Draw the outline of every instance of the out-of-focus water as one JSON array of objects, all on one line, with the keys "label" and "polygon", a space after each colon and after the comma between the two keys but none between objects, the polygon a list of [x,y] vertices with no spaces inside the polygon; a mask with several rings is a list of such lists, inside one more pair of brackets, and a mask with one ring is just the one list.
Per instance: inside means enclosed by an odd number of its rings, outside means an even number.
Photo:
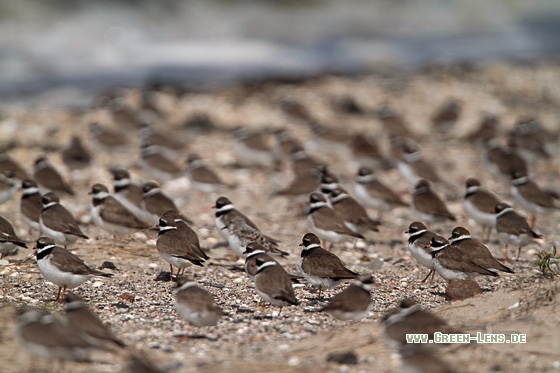
[{"label": "out-of-focus water", "polygon": [[5,97],[40,92],[46,89],[68,86],[94,90],[116,85],[140,85],[150,81],[186,82],[191,86],[218,84],[238,79],[308,75],[327,71],[348,72],[362,71],[380,64],[408,68],[431,62],[484,61],[500,58],[530,60],[559,56],[560,52],[560,0],[346,0],[260,1],[222,0],[123,0],[119,1],[39,0],[3,0],[0,4],[0,95]]}]

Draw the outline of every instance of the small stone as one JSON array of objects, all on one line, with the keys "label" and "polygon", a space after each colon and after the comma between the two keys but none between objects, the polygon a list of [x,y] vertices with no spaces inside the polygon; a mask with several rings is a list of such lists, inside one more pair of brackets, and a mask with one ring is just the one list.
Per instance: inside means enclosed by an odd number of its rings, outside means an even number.
[{"label": "small stone", "polygon": [[133,237],[137,240],[145,243],[147,241],[147,237],[146,234],[140,231],[133,233]]},{"label": "small stone", "polygon": [[117,268],[113,262],[108,261],[104,261],[100,267],[99,268],[100,270],[105,269],[117,270]]},{"label": "small stone", "polygon": [[93,288],[99,288],[103,286],[104,286],[104,282],[100,281],[95,281],[92,285]]},{"label": "small stone", "polygon": [[5,259],[1,259],[3,260],[0,260],[0,266],[5,266],[9,264],[9,261]]},{"label": "small stone", "polygon": [[135,296],[128,294],[122,294],[118,297],[120,298],[127,301],[134,301]]},{"label": "small stone", "polygon": [[155,281],[170,282],[171,280],[171,273],[167,271],[161,271],[155,279]]},{"label": "small stone", "polygon": [[298,357],[294,356],[293,356],[288,359],[288,365],[292,367],[300,364],[300,359]]},{"label": "small stone", "polygon": [[115,303],[111,305],[117,308],[125,309],[130,308],[130,306],[124,303],[120,302],[117,303]]},{"label": "small stone", "polygon": [[482,290],[478,283],[473,280],[464,280],[460,281],[453,281],[449,283],[446,289],[446,300],[451,301],[461,300],[469,298],[482,293]]},{"label": "small stone", "polygon": [[349,351],[340,352],[336,352],[330,353],[327,357],[327,362],[334,362],[340,364],[350,365],[354,365],[358,364],[358,358],[355,352],[351,350]]}]

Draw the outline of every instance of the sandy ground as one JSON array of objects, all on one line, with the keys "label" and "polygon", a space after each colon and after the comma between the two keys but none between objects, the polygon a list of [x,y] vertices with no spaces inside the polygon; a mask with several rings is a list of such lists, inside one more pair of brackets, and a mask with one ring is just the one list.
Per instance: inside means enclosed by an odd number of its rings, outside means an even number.
[{"label": "sandy ground", "polygon": [[[137,130],[128,128],[132,145],[125,152],[112,154],[95,149],[95,164],[86,171],[74,174],[77,196],[62,201],[82,221],[85,232],[93,239],[77,242],[71,249],[90,265],[100,266],[106,260],[116,264],[115,278],[85,283],[76,290],[124,342],[148,356],[157,366],[169,372],[262,371],[276,372],[361,371],[391,372],[400,370],[399,357],[383,343],[382,316],[402,299],[410,296],[466,333],[526,333],[527,344],[484,344],[452,345],[442,349],[440,357],[460,372],[502,371],[515,372],[560,370],[560,356],[558,279],[546,280],[533,265],[538,250],[549,250],[558,238],[559,214],[540,216],[536,228],[547,237],[544,246],[529,245],[523,249],[520,262],[512,264],[516,273],[495,279],[477,278],[485,293],[467,300],[452,303],[444,301],[445,284],[441,278],[432,284],[420,282],[426,273],[408,254],[404,232],[415,216],[405,207],[385,214],[380,233],[369,233],[366,241],[335,246],[333,250],[352,269],[361,273],[373,273],[378,282],[372,294],[373,307],[368,317],[360,322],[341,322],[318,310],[342,288],[328,290],[324,300],[317,300],[317,290],[303,282],[294,286],[301,305],[279,310],[270,306],[261,314],[258,295],[242,270],[242,261],[230,262],[228,249],[219,244],[224,240],[214,227],[212,206],[218,195],[203,195],[190,189],[184,177],[164,184],[163,189],[175,198],[182,211],[193,220],[203,246],[212,258],[204,268],[190,268],[186,271],[214,295],[226,314],[217,326],[196,330],[178,316],[172,306],[175,292],[173,283],[154,281],[158,274],[169,269],[155,249],[153,234],[140,232],[114,241],[110,235],[90,224],[88,187],[95,182],[110,184],[109,166],[132,167],[138,159]],[[458,225],[468,226],[476,237],[481,230],[466,218],[462,209],[463,180],[475,175],[505,200],[513,203],[508,184],[490,173],[482,163],[480,150],[460,138],[476,126],[483,111],[500,115],[504,134],[521,114],[537,114],[547,128],[559,127],[560,69],[553,66],[511,66],[498,64],[475,69],[457,68],[435,68],[413,74],[383,72],[358,78],[324,77],[296,84],[279,83],[226,88],[213,92],[183,94],[178,98],[162,93],[158,101],[166,116],[165,130],[172,131],[211,164],[227,180],[237,183],[239,187],[226,193],[238,208],[254,219],[264,232],[282,240],[281,248],[293,254],[282,262],[289,272],[296,273],[302,235],[310,229],[296,204],[287,198],[270,196],[292,179],[290,173],[231,167],[236,160],[228,130],[237,125],[284,127],[306,144],[314,156],[328,163],[347,189],[352,190],[357,164],[347,149],[335,150],[314,140],[306,127],[280,110],[278,103],[286,99],[301,101],[321,123],[351,132],[363,130],[375,135],[383,150],[388,151],[388,139],[380,123],[371,115],[351,115],[333,111],[332,101],[350,95],[367,111],[387,102],[406,117],[425,155],[455,189],[438,193],[448,195],[450,209],[459,216]],[[10,135],[2,141],[16,145],[9,153],[29,170],[35,155],[64,146],[74,132],[87,138],[87,125],[93,120],[106,117],[100,110],[80,113],[49,106],[48,101],[33,108],[6,107],[0,129]],[[0,266],[3,290],[0,296],[0,360],[4,373],[29,370],[32,357],[15,342],[14,307],[34,306],[60,313],[62,306],[52,302],[57,287],[45,282],[33,261],[18,264],[30,251],[22,250]],[[438,106],[452,96],[463,103],[463,116],[450,132],[441,135],[430,131],[429,118]],[[62,369],[69,372],[121,372],[128,362],[124,354],[94,353],[92,364],[67,363]],[[559,170],[557,149],[551,160],[537,160],[533,165],[535,178],[543,185],[555,189]],[[19,216],[17,200],[0,205],[0,214],[13,222],[20,235],[32,241],[37,238],[37,231],[30,234]],[[218,129],[203,133],[184,129],[183,124],[191,115],[206,112]],[[395,169],[380,172],[380,177],[410,200],[410,188]],[[358,364],[344,365],[326,361],[330,353],[352,351],[358,356]],[[488,246],[495,256],[503,258],[503,245],[494,235]],[[431,228],[448,236],[454,224],[433,224]],[[50,160],[69,176],[58,154],[49,154]],[[51,364],[38,360],[33,369],[54,370]],[[147,179],[139,170],[133,170],[135,182]],[[175,337],[187,334],[192,338],[180,341]]]}]

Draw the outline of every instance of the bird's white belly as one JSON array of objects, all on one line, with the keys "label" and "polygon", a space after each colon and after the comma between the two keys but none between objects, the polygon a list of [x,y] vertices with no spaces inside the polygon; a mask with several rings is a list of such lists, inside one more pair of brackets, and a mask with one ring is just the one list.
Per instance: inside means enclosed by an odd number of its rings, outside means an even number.
[{"label": "bird's white belly", "polygon": [[471,201],[467,199],[464,201],[463,205],[465,212],[469,217],[477,222],[477,223],[490,228],[494,228],[496,224],[496,214],[487,213],[480,210],[473,205]]},{"label": "bird's white belly", "polygon": [[452,270],[442,267],[439,261],[435,258],[433,260],[433,266],[434,268],[438,273],[441,277],[449,281],[454,281],[465,280],[469,278],[470,277],[466,274],[462,272]]},{"label": "bird's white belly", "polygon": [[42,275],[49,281],[60,287],[65,286],[70,289],[74,288],[80,285],[88,279],[91,275],[79,275],[61,271],[60,269],[51,263],[50,259],[47,257],[42,259],[37,262],[39,269]]}]

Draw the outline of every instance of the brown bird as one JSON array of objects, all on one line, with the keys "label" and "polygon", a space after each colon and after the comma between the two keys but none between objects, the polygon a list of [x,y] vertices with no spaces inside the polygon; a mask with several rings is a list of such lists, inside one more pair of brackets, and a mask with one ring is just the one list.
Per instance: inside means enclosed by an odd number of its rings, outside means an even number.
[{"label": "brown bird", "polygon": [[106,346],[108,341],[120,347],[125,347],[126,345],[113,334],[106,325],[103,324],[99,317],[90,311],[82,298],[78,295],[71,292],[68,292],[65,297],[66,304],[65,309],[65,316],[68,326],[69,327],[79,332],[84,339],[94,346],[102,348]]},{"label": "brown bird", "polygon": [[19,180],[16,177],[16,173],[13,171],[5,171],[0,173],[0,204],[2,204],[13,199],[14,196],[17,192],[19,188],[20,184]]},{"label": "brown bird", "polygon": [[383,164],[385,160],[376,141],[372,137],[368,137],[362,133],[358,133],[353,135],[350,147],[352,151],[354,158],[361,167],[368,167],[376,169],[380,168]]},{"label": "brown bird", "polygon": [[119,151],[124,149],[129,145],[129,141],[126,135],[118,130],[104,126],[98,123],[92,123],[90,126],[90,131],[93,139],[96,144],[101,148],[108,151]]},{"label": "brown bird", "polygon": [[349,229],[345,224],[344,220],[332,209],[328,205],[326,198],[320,193],[313,193],[309,195],[310,205],[307,215],[308,222],[312,231],[323,240],[332,243],[339,243],[347,239],[347,236],[365,239],[364,236]]},{"label": "brown bird", "polygon": [[0,217],[0,259],[2,259],[4,255],[12,250],[17,246],[27,248],[27,244],[22,239],[18,237],[12,225],[8,220],[1,216]]},{"label": "brown bird", "polygon": [[457,100],[451,99],[444,103],[434,114],[431,119],[434,126],[440,131],[446,131],[453,127],[459,118],[461,111],[461,104]]},{"label": "brown bird", "polygon": [[407,207],[409,206],[400,196],[387,186],[380,181],[378,179],[371,169],[365,167],[361,167],[358,172],[354,186],[354,192],[359,201],[366,207],[375,209],[379,211],[378,218],[381,218],[382,213],[385,211],[389,211],[397,207]]},{"label": "brown bird", "polygon": [[[217,229],[223,236],[229,240],[229,232],[227,228],[236,217],[242,218],[248,226],[260,232],[260,230],[252,220],[235,208],[232,202],[226,196],[221,196],[216,201],[215,205],[212,207],[216,209],[215,216],[215,225]],[[274,244],[279,244],[279,240],[266,235],[264,235],[264,238]]]},{"label": "brown bird", "polygon": [[194,153],[189,155],[187,162],[187,166],[186,175],[193,187],[203,193],[215,193],[230,188],[234,187],[234,185],[223,182],[214,171],[204,164],[204,163],[199,155]]},{"label": "brown bird", "polygon": [[50,164],[45,156],[40,156],[35,161],[33,177],[39,186],[43,193],[49,192],[66,193],[72,195],[76,194],[75,193],[71,186],[65,181],[57,170]]},{"label": "brown bird", "polygon": [[[299,303],[294,293],[291,280],[289,276],[282,266],[277,261],[268,261],[258,258],[256,259],[257,271],[255,277],[255,289],[264,301],[280,307],[280,313],[283,306],[297,305]],[[262,312],[264,315],[264,304],[263,306]]]},{"label": "brown bird", "polygon": [[405,233],[409,234],[408,247],[410,252],[417,262],[430,270],[427,275],[421,282],[425,282],[431,273],[432,277],[431,282],[435,274],[435,270],[433,264],[430,245],[432,238],[437,235],[433,232],[428,230],[426,226],[421,222],[416,221],[410,224],[408,229]]},{"label": "brown bird", "polygon": [[495,195],[482,187],[478,179],[474,178],[470,178],[466,180],[466,193],[464,197],[463,206],[465,213],[483,227],[481,238],[483,242],[485,238],[485,231],[488,230],[487,238],[488,240],[496,224],[496,218],[495,207],[500,201]]},{"label": "brown bird", "polygon": [[540,188],[539,185],[526,175],[515,173],[512,176],[511,192],[516,201],[527,211],[531,213],[530,224],[531,228],[535,226],[537,214],[551,213],[560,209],[560,207],[550,193]]},{"label": "brown bird", "polygon": [[109,170],[113,176],[113,184],[114,190],[113,197],[116,199],[130,211],[139,219],[142,220],[145,216],[141,206],[143,195],[144,193],[141,187],[135,184],[131,180],[130,173],[126,169],[120,168],[113,168]]},{"label": "brown bird", "polygon": [[85,148],[79,136],[74,136],[71,140],[70,144],[63,150],[61,154],[63,162],[72,170],[83,169],[87,167],[91,164],[92,158],[90,151]]},{"label": "brown bird", "polygon": [[41,213],[43,209],[42,198],[36,182],[30,179],[25,179],[22,183],[22,195],[20,203],[20,212],[22,220],[29,226],[30,230],[34,229],[40,232],[41,230],[39,221]]},{"label": "brown bird", "polygon": [[367,316],[372,304],[370,294],[375,281],[375,280],[371,275],[357,280],[341,292],[335,295],[321,311],[326,312],[337,319],[342,320],[349,320],[358,321]]},{"label": "brown bird", "polygon": [[446,220],[456,221],[456,217],[448,210],[445,204],[435,192],[431,189],[430,182],[422,178],[416,185],[413,195],[411,206],[412,211],[422,220],[432,222]]},{"label": "brown bird", "polygon": [[311,284],[315,286],[319,286],[319,291],[318,298],[321,299],[321,294],[322,288],[331,288],[340,284],[345,280],[356,278],[359,274],[350,270],[344,266],[339,258],[334,254],[321,247],[319,238],[312,233],[308,233],[303,236],[302,243],[299,245],[304,247],[301,252],[300,267],[302,273],[305,279]]},{"label": "brown bird", "polygon": [[86,361],[89,353],[92,348],[91,344],[84,339],[79,332],[67,326],[47,311],[43,310],[27,310],[21,309],[17,311],[16,337],[20,345],[30,353],[39,357],[51,360],[59,360]]},{"label": "brown bird", "polygon": [[[449,281],[460,281],[468,279],[472,279],[480,275],[498,276],[498,273],[493,268],[486,268],[479,264],[489,264],[488,261],[479,258],[475,258],[473,253],[468,253],[451,244],[443,237],[437,235],[431,238],[430,246],[434,268],[440,276]],[[495,266],[494,261],[490,265]]]},{"label": "brown bird", "polygon": [[183,168],[176,164],[173,159],[166,156],[162,148],[156,145],[152,145],[141,148],[141,156],[139,161],[139,165],[142,170],[151,177],[162,182],[172,180],[180,177],[183,173]]},{"label": "brown bird", "polygon": [[38,268],[45,279],[51,282],[59,287],[57,295],[56,301],[63,301],[66,290],[75,288],[87,280],[93,277],[112,277],[112,274],[99,271],[91,268],[84,263],[84,261],[74,254],[61,247],[56,246],[54,241],[50,238],[46,237],[42,237],[37,240],[35,248]]},{"label": "brown bird", "polygon": [[[152,181],[148,181],[141,186],[144,193],[141,204],[142,209],[144,213],[142,220],[149,222],[155,225],[158,223],[160,217],[166,212],[172,210],[179,211],[174,201],[162,191],[157,183]],[[194,223],[182,214],[182,220],[189,224],[193,224]]]},{"label": "brown bird", "polygon": [[174,307],[178,314],[189,322],[192,326],[201,327],[215,325],[224,314],[216,302],[213,295],[206,290],[198,286],[196,282],[185,277],[181,277],[177,279],[178,290],[176,296]]},{"label": "brown bird", "polygon": [[379,231],[378,227],[382,224],[380,221],[371,219],[368,215],[364,207],[352,197],[342,188],[340,187],[334,189],[330,192],[331,202],[335,213],[342,218],[346,226],[356,233],[363,234],[369,231]]},{"label": "brown bird", "polygon": [[403,117],[395,113],[388,105],[384,105],[377,109],[377,114],[378,118],[382,123],[385,130],[386,131],[399,136],[406,137],[413,136],[414,134],[409,128]]},{"label": "brown bird", "polygon": [[499,140],[495,138],[488,140],[484,143],[485,153],[484,157],[486,162],[493,173],[506,179],[510,180],[512,174],[517,173],[521,175],[529,175],[529,167],[527,163],[517,152],[514,148],[508,147],[502,147]]},{"label": "brown bird", "polygon": [[[209,258],[200,248],[198,237],[195,232],[182,221],[179,214],[175,211],[167,211],[159,220],[159,232],[156,241],[156,247],[162,258],[170,264],[170,272],[173,277],[173,266],[178,268],[177,274],[174,278],[178,278],[184,271],[186,267],[194,264],[202,267],[204,262]],[[178,222],[174,219],[179,217]]]},{"label": "brown bird", "polygon": [[522,247],[537,239],[543,239],[542,235],[532,230],[526,219],[522,216],[516,213],[512,207],[505,203],[500,203],[495,206],[496,216],[496,230],[500,239],[506,243],[504,262],[508,262],[508,250],[510,244],[518,247],[517,261],[519,260],[520,252]]},{"label": "brown bird", "polygon": [[245,260],[244,268],[246,273],[250,279],[254,282],[258,267],[257,262],[257,258],[261,261],[259,262],[276,261],[276,260],[268,254],[267,254],[263,246],[256,242],[250,242],[245,248],[244,255],[246,255]]},{"label": "brown bird", "polygon": [[92,200],[90,206],[90,214],[94,223],[101,228],[115,235],[125,235],[140,230],[149,228],[152,226],[144,222],[135,217],[133,213],[129,210],[110,194],[107,187],[101,184],[94,184],[91,188],[90,194],[92,195]]},{"label": "brown bird", "polygon": [[443,181],[436,171],[433,165],[424,159],[421,154],[416,148],[406,144],[404,144],[403,155],[397,166],[402,177],[411,185],[416,185],[422,178],[433,183],[444,183]]},{"label": "brown bird", "polygon": [[28,178],[27,173],[22,166],[11,157],[6,152],[0,151],[0,174],[6,174],[10,172],[14,172],[17,179],[22,180]]},{"label": "brown bird", "polygon": [[430,340],[434,340],[434,333],[438,332],[445,333],[454,333],[453,329],[449,326],[445,320],[424,309],[412,299],[404,299],[399,303],[399,307],[388,312],[384,317],[384,338],[387,345],[393,349],[402,353],[408,353],[414,351],[424,351],[437,348],[439,344],[419,343],[407,343],[407,334],[427,334]]},{"label": "brown bird", "polygon": [[514,273],[514,271],[508,267],[497,261],[495,257],[491,253],[486,246],[471,237],[470,232],[465,228],[460,226],[453,229],[451,237],[449,238],[451,245],[458,247],[460,250],[468,256],[472,263],[493,272],[500,271],[510,273]]},{"label": "brown bird", "polygon": [[491,115],[484,115],[477,129],[470,133],[466,136],[466,140],[472,143],[482,143],[498,136],[498,132],[500,123],[498,117]]},{"label": "brown bird", "polygon": [[89,239],[89,237],[83,233],[73,215],[62,205],[61,205],[58,197],[55,193],[49,192],[42,196],[43,209],[40,216],[39,220],[41,231],[45,235],[50,237],[57,243],[65,246],[75,243],[78,237]]}]

